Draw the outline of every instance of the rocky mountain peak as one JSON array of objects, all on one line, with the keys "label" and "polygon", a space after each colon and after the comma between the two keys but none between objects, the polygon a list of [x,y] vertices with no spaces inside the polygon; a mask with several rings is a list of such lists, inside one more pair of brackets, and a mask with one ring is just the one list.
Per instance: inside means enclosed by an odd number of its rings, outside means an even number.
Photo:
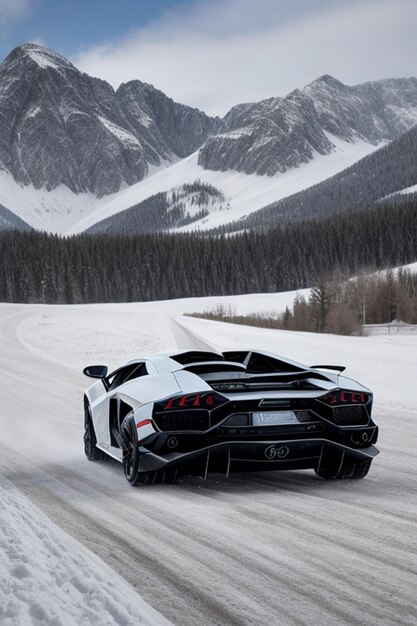
[{"label": "rocky mountain peak", "polygon": [[325,86],[331,88],[343,90],[346,89],[346,85],[340,81],[329,74],[324,74],[313,81],[306,87],[317,86]]},{"label": "rocky mountain peak", "polygon": [[143,120],[148,127],[151,122],[157,127],[163,141],[171,152],[180,157],[185,157],[199,148],[204,142],[207,137],[223,128],[225,123],[219,118],[213,118],[198,109],[177,103],[152,85],[136,80],[122,84],[117,91],[117,97],[129,114],[138,117],[138,106],[147,117]]},{"label": "rocky mountain peak", "polygon": [[274,98],[251,104],[234,107],[224,118],[226,128],[220,135],[208,138],[199,153],[199,164],[208,169],[225,171],[231,169],[247,173],[274,175],[308,162],[317,154],[325,155],[335,150],[338,140],[354,143],[360,140],[375,145],[392,140],[408,130],[417,123],[417,79],[389,79],[353,86],[347,85],[326,73],[301,90],[295,90],[283,98]]},{"label": "rocky mountain peak", "polygon": [[0,139],[0,168],[8,171],[19,184],[50,190],[65,184],[73,193],[90,192],[98,197],[118,191],[122,187],[139,181],[147,174],[149,165],[158,166],[179,156],[186,156],[200,147],[205,140],[218,126],[219,122],[198,110],[176,103],[150,85],[136,81],[122,85],[116,92],[110,84],[81,72],[63,56],[43,46],[29,43],[16,47],[0,65],[0,124],[2,128]]},{"label": "rocky mountain peak", "polygon": [[28,63],[42,69],[49,68],[60,71],[65,70],[73,70],[78,71],[72,63],[63,56],[53,50],[37,44],[29,43],[25,43],[14,48],[2,63],[9,67],[15,64],[24,64]]}]

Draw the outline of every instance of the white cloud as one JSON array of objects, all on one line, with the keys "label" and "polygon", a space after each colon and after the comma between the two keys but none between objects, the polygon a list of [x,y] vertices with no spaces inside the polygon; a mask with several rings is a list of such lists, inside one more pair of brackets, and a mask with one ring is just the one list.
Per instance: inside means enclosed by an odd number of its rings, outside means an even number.
[{"label": "white cloud", "polygon": [[196,5],[183,5],[145,28],[134,30],[124,39],[93,47],[80,53],[73,61],[86,72],[106,79],[116,87],[122,82],[136,78],[153,84],[178,101],[200,108],[210,113],[223,115],[234,104],[285,94],[296,87],[301,87],[321,74],[329,73],[348,83],[393,76],[416,75],[417,41],[414,30],[417,19],[417,2],[413,0],[310,0],[283,0],[207,0]]},{"label": "white cloud", "polygon": [[0,24],[4,24],[8,22],[16,20],[26,16],[31,8],[32,0],[0,0]]}]

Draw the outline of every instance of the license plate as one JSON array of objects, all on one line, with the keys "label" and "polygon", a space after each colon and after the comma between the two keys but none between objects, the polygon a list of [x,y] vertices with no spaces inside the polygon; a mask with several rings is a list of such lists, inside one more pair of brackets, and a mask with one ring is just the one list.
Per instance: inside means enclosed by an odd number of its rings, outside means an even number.
[{"label": "license plate", "polygon": [[253,425],[278,425],[285,424],[298,423],[295,413],[291,411],[279,411],[273,412],[252,413]]}]

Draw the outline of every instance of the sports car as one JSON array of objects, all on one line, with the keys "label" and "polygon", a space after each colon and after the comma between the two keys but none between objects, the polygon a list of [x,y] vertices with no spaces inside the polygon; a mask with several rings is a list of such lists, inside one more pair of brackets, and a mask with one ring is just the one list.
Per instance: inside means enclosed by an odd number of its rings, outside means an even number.
[{"label": "sports car", "polygon": [[308,366],[268,352],[244,350],[226,352],[182,351],[157,354],[133,360],[109,374],[106,365],[95,365],[84,368],[84,374],[98,380],[86,390],[84,398],[85,420],[84,447],[88,460],[103,460],[111,457],[122,463],[126,479],[133,485],[159,481],[172,482],[180,475],[197,475],[205,477],[211,472],[223,473],[274,470],[312,469],[323,479],[360,479],[365,477],[378,450],[373,445],[377,440],[378,428],[372,420],[371,413],[373,397],[371,391],[357,382],[342,375],[345,367],[326,365]]}]

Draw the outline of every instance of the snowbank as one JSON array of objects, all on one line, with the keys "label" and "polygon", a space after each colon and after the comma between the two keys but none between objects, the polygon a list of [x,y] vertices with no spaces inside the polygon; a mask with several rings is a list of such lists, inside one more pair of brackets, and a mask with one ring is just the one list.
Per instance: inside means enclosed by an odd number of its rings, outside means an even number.
[{"label": "snowbank", "polygon": [[97,624],[101,626],[168,625],[168,621],[147,605],[133,589],[101,561],[58,528],[12,485],[7,479],[0,475],[0,625],[5,626],[75,626]]}]

